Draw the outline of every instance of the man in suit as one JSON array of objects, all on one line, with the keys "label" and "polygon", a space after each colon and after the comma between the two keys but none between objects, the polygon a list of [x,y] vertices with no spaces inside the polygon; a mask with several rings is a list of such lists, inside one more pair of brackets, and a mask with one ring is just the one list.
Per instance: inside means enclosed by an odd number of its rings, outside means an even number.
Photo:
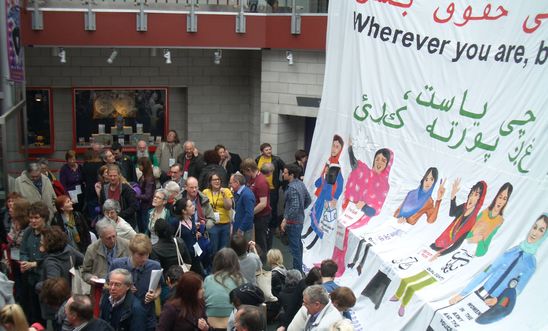
[{"label": "man in suit", "polygon": [[89,297],[85,295],[77,295],[75,294],[67,300],[64,306],[66,320],[70,326],[74,328],[73,330],[86,331],[113,331],[114,329],[105,321],[101,319],[93,319],[93,306]]}]

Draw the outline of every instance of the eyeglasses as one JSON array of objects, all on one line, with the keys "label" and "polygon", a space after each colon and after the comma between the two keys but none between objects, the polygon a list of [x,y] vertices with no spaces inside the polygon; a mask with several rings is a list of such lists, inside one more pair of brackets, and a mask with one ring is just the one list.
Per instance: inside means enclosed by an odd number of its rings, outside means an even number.
[{"label": "eyeglasses", "polygon": [[161,196],[153,196],[153,199],[158,199],[162,200],[165,198]]}]

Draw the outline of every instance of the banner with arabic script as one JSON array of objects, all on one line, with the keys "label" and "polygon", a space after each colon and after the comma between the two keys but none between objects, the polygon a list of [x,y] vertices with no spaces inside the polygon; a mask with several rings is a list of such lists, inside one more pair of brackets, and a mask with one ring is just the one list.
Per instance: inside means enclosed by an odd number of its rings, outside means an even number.
[{"label": "banner with arabic script", "polygon": [[543,244],[548,223],[548,113],[548,71],[548,4],[544,2],[480,1],[347,0],[330,2],[324,89],[305,182],[314,197],[303,228],[304,264],[309,268],[327,258],[334,259],[339,268],[336,283],[351,287],[358,299],[352,315],[366,329],[498,330],[515,328],[536,330],[548,327],[545,314],[548,272],[548,246]]}]

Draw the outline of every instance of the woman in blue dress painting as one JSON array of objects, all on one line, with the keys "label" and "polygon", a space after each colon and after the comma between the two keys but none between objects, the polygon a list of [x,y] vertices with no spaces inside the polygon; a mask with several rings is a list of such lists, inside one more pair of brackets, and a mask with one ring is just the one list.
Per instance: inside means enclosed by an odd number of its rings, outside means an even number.
[{"label": "woman in blue dress painting", "polygon": [[450,304],[454,304],[458,302],[473,291],[478,285],[483,284],[476,292],[490,308],[479,316],[475,321],[480,324],[489,324],[500,320],[509,315],[512,311],[516,303],[517,297],[523,290],[534,273],[536,269],[536,260],[535,255],[543,241],[546,239],[546,232],[548,225],[548,214],[545,213],[537,219],[528,233],[527,238],[517,246],[508,250],[495,260],[486,270],[475,276],[472,280],[460,293],[456,295],[450,300]]}]

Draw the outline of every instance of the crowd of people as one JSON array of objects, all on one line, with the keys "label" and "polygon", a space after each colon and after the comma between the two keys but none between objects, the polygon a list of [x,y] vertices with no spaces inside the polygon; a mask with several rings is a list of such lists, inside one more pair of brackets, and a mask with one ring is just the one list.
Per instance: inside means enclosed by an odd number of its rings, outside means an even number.
[{"label": "crowd of people", "polygon": [[[286,163],[272,153],[272,146],[267,143],[261,144],[259,157],[242,159],[221,144],[200,154],[192,140],[181,143],[172,129],[153,154],[145,141],[139,141],[132,156],[124,154],[121,146],[115,142],[109,149],[94,143],[86,152],[83,162],[78,162],[74,151],[66,152],[66,162],[58,172],[59,181],[43,162],[30,163],[16,180],[13,192],[8,194],[0,225],[0,238],[3,255],[0,278],[0,300],[4,300],[0,314],[0,324],[7,330],[29,330],[41,330],[49,324],[55,330],[266,330],[266,323],[277,324],[280,330],[352,330],[350,309],[356,301],[351,289],[338,287],[333,281],[337,268],[335,261],[327,260],[319,267],[303,273],[301,236],[305,210],[312,201],[302,181],[308,155],[302,150],[296,151],[294,163]],[[287,237],[292,259],[292,269],[285,268],[281,251],[272,248],[272,237],[279,234]],[[271,273],[263,272],[266,264]]]}]

